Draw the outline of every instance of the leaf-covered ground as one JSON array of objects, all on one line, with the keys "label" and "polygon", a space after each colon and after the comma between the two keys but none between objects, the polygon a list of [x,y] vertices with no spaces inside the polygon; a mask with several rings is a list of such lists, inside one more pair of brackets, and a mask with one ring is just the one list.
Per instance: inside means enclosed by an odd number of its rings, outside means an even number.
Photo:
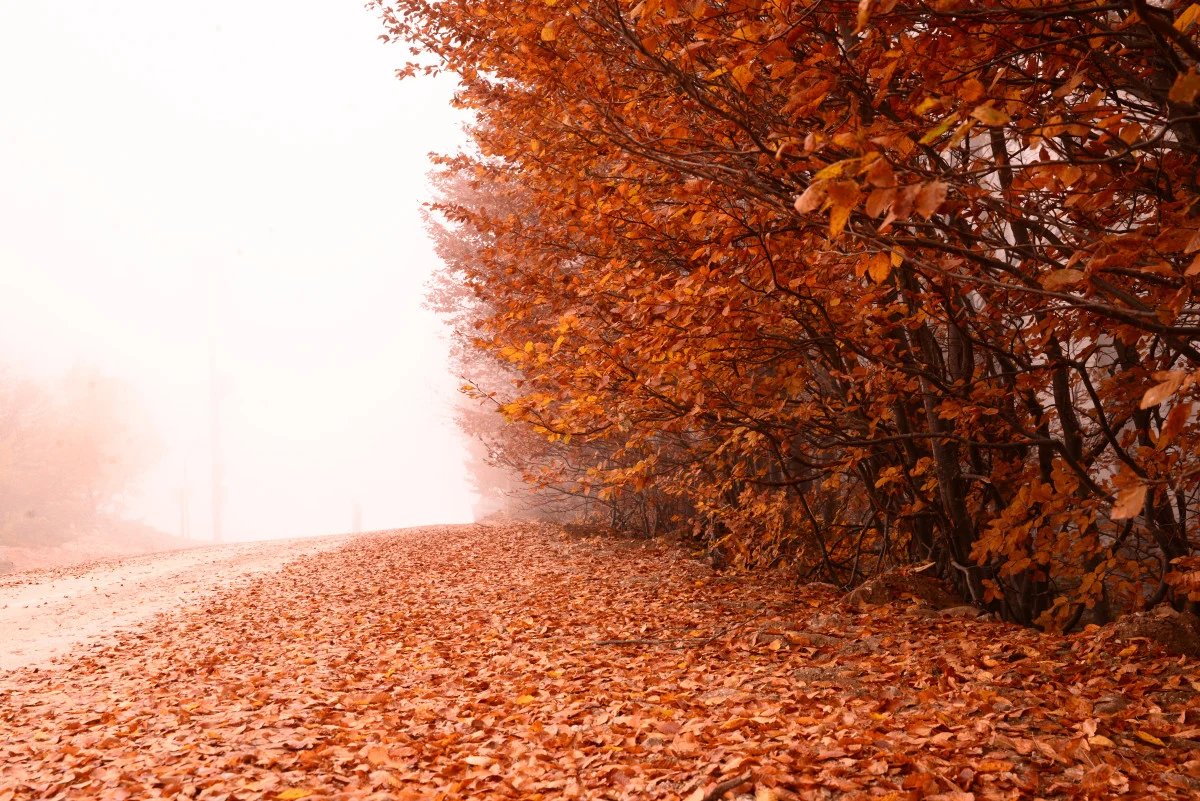
[{"label": "leaf-covered ground", "polygon": [[390,799],[443,798],[714,798],[726,786],[729,798],[785,799],[1119,797],[1194,798],[1200,790],[1200,696],[1196,662],[1147,654],[1094,631],[1061,639],[1000,624],[941,617],[907,604],[848,613],[828,588],[797,588],[780,577],[719,575],[670,545],[571,537],[552,527],[512,524],[432,528],[357,539],[339,551],[301,559],[279,573],[217,596],[203,611],[167,615],[116,645],[93,649],[50,669],[17,671],[0,678],[0,801],[16,798]]}]

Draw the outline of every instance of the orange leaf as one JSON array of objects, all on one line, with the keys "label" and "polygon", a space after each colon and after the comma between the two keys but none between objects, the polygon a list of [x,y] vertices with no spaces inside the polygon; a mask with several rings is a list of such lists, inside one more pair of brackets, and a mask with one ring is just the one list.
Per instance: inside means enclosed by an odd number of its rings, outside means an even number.
[{"label": "orange leaf", "polygon": [[1086,277],[1083,271],[1076,269],[1058,269],[1048,273],[1040,279],[1040,283],[1043,288],[1052,291],[1057,291],[1065,287],[1073,285],[1078,283]]},{"label": "orange leaf", "polygon": [[797,199],[794,206],[797,212],[804,214],[812,212],[823,205],[828,193],[828,184],[824,181],[814,181]]},{"label": "orange leaf", "polygon": [[1181,385],[1186,373],[1181,371],[1172,371],[1167,379],[1146,391],[1139,405],[1141,409],[1151,408],[1160,404],[1176,392]]},{"label": "orange leaf", "polygon": [[1128,487],[1119,491],[1111,512],[1111,517],[1116,520],[1132,518],[1140,514],[1143,508],[1148,488],[1146,484],[1139,484],[1132,487]]},{"label": "orange leaf", "polygon": [[959,90],[959,98],[966,102],[974,102],[980,99],[985,93],[985,88],[981,81],[974,78],[968,78],[962,85]]},{"label": "orange leaf", "polygon": [[872,281],[876,283],[881,283],[887,279],[891,272],[892,268],[892,260],[890,254],[885,252],[878,252],[871,258],[868,269],[868,273]]},{"label": "orange leaf", "polygon": [[934,181],[922,185],[916,197],[914,207],[916,212],[927,220],[933,216],[945,200],[948,190],[948,184],[940,181]]},{"label": "orange leaf", "polygon": [[855,33],[862,31],[867,24],[869,20],[873,4],[873,0],[859,0]]},{"label": "orange leaf", "polygon": [[890,163],[882,159],[878,159],[872,163],[867,171],[866,176],[867,182],[871,185],[877,187],[894,187],[896,183],[894,175],[894,171]]},{"label": "orange leaf", "polygon": [[989,106],[983,105],[977,107],[971,112],[971,116],[986,125],[994,127],[1003,125],[1008,123],[1011,118],[1007,113]]},{"label": "orange leaf", "polygon": [[1191,416],[1193,405],[1190,401],[1175,406],[1168,415],[1161,428],[1155,449],[1162,452],[1169,444],[1180,432]]},{"label": "orange leaf", "polygon": [[837,237],[844,228],[851,213],[861,198],[861,192],[856,182],[852,181],[839,181],[829,184],[828,199],[832,206],[830,220],[830,237]]},{"label": "orange leaf", "polygon": [[1185,271],[1185,276],[1190,277],[1200,274],[1200,254],[1197,255]]},{"label": "orange leaf", "polygon": [[896,195],[896,187],[875,188],[868,197],[865,208],[867,214],[873,218],[877,218],[881,215],[890,207],[894,200]]},{"label": "orange leaf", "polygon": [[1194,70],[1190,70],[1177,76],[1169,92],[1168,99],[1172,102],[1191,104],[1200,93],[1200,76]]},{"label": "orange leaf", "polygon": [[390,767],[395,764],[386,748],[377,745],[369,747],[366,753],[367,760],[373,767]]}]

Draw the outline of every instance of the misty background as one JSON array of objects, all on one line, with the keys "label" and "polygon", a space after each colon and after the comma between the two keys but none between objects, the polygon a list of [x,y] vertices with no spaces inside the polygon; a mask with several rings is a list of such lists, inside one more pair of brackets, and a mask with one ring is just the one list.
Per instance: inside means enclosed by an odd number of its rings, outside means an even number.
[{"label": "misty background", "polygon": [[463,476],[464,445],[450,418],[457,382],[445,369],[446,349],[438,319],[422,307],[425,281],[439,265],[421,225],[429,151],[453,151],[462,140],[460,121],[449,107],[452,85],[434,80],[396,81],[407,52],[376,40],[382,27],[361,3],[212,2],[200,4],[124,0],[120,3],[2,4],[0,15],[0,381],[28,380],[58,387],[67,375],[96,375],[128,388],[132,428],[153,430],[129,435],[149,467],[121,493],[125,516],[179,535],[185,472],[191,537],[211,537],[210,358],[217,378],[225,492],[223,529],[227,540],[300,536],[350,531],[357,501],[364,529],[470,521],[472,499]]}]

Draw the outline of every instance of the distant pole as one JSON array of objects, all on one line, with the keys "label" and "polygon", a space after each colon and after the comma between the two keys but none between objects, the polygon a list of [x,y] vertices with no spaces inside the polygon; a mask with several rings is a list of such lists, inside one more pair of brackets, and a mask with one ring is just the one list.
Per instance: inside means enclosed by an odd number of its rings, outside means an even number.
[{"label": "distant pole", "polygon": [[181,525],[180,530],[182,538],[190,538],[190,519],[188,507],[189,493],[187,465],[185,461],[183,472],[183,484],[180,494],[180,521]]},{"label": "distant pole", "polygon": [[206,292],[210,396],[210,433],[212,540],[219,543],[223,541],[223,504],[224,498],[220,408],[223,391],[217,369],[218,292],[217,277],[211,264],[202,268]]},{"label": "distant pole", "polygon": [[221,454],[220,417],[220,394],[216,366],[215,348],[210,337],[209,346],[210,410],[210,430],[212,485],[212,521],[213,541],[219,543],[223,540],[222,523],[223,477]]}]

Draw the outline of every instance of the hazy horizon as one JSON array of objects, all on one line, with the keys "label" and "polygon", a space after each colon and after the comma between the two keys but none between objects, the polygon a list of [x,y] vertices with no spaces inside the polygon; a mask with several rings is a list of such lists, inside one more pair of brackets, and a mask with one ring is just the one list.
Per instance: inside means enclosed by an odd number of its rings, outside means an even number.
[{"label": "hazy horizon", "polygon": [[393,76],[408,52],[376,41],[383,28],[361,4],[294,6],[224,2],[187,6],[149,2],[87,3],[62,8],[29,3],[0,9],[0,97],[5,113],[0,126],[0,260],[5,290],[0,297],[0,366],[47,379],[82,364],[132,385],[161,436],[161,458],[127,502],[128,516],[180,534],[180,495],[186,469],[192,538],[210,537],[209,360],[214,359],[221,389],[226,540],[303,536],[350,531],[354,501],[361,503],[364,529],[470,521],[471,498],[464,479],[463,446],[449,414],[458,382],[446,372],[440,322],[422,306],[425,280],[439,265],[421,226],[420,203],[428,197],[426,152],[454,150],[462,140],[461,121],[448,106],[453,85],[438,80],[399,81]]}]

